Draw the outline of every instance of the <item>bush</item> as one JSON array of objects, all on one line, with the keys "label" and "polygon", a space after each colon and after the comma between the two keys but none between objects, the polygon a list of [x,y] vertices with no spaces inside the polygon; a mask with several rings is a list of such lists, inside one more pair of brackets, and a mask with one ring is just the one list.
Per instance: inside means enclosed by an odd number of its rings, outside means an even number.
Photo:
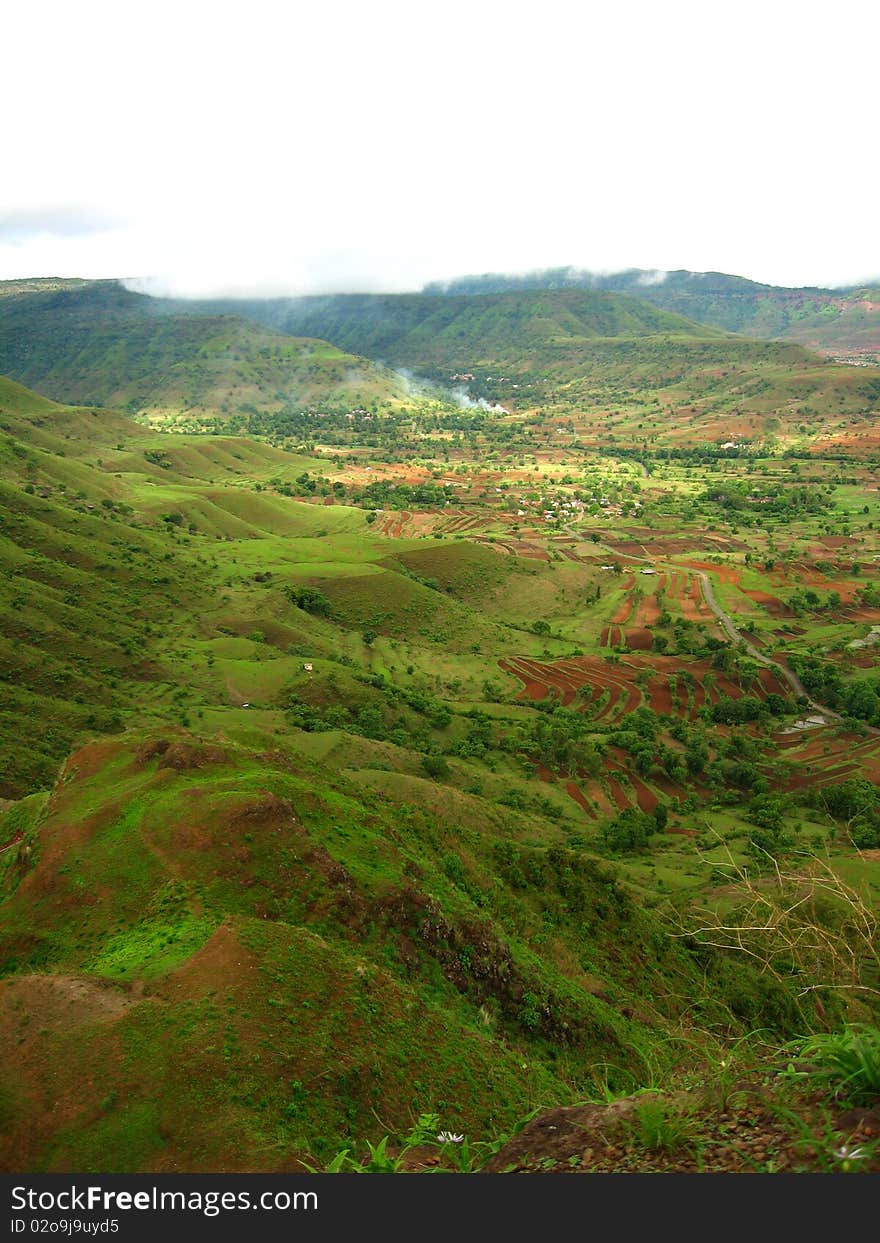
[{"label": "bush", "polygon": [[310,587],[295,587],[287,584],[283,590],[288,599],[297,607],[314,615],[327,617],[331,614],[332,608],[330,601],[321,591]]}]

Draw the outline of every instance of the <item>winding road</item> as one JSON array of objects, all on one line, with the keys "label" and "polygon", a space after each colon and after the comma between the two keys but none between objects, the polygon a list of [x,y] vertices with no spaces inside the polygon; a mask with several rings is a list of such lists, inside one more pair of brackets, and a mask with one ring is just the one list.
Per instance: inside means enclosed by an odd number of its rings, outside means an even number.
[{"label": "winding road", "polygon": [[[762,653],[734,624],[731,618],[717,602],[709,575],[704,571],[688,567],[699,579],[704,600],[731,641],[742,646],[756,662],[773,669],[792,689],[799,698],[806,699],[808,706],[818,712],[837,721],[844,720],[840,714],[810,697],[798,676],[784,664]],[[651,558],[620,552],[605,544],[600,543],[594,547],[602,549],[614,557],[657,566],[668,573],[683,568],[670,564],[665,564]],[[569,527],[563,527],[564,531],[582,543],[582,536]],[[865,729],[874,736],[880,736],[880,729],[865,724]]]}]

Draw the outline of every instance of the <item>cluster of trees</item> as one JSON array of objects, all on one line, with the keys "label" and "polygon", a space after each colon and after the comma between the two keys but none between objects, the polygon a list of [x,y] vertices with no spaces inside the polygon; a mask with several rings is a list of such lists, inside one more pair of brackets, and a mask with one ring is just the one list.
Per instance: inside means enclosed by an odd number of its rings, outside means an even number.
[{"label": "cluster of trees", "polygon": [[709,755],[708,742],[703,727],[690,727],[682,718],[675,718],[669,726],[670,732],[675,739],[683,744],[683,752],[658,741],[659,732],[664,722],[653,710],[642,706],[628,716],[626,728],[612,733],[608,740],[610,744],[618,747],[631,757],[634,769],[641,776],[647,776],[655,769],[675,782],[682,783],[704,771]]},{"label": "cluster of trees", "polygon": [[852,842],[858,849],[875,849],[880,847],[880,790],[866,778],[852,778],[842,783],[820,787],[811,787],[804,795],[809,804],[824,811],[834,820],[845,827]]},{"label": "cluster of trees", "polygon": [[823,599],[814,589],[798,589],[789,597],[788,604],[795,614],[799,616],[808,611],[813,612],[834,611],[840,608],[842,601],[839,593],[835,591],[831,592]]},{"label": "cluster of trees", "polygon": [[813,656],[791,654],[791,662],[809,694],[843,715],[876,726],[880,726],[880,680],[866,679],[845,683],[835,665]]},{"label": "cluster of trees", "polygon": [[332,611],[331,601],[318,589],[307,586],[288,585],[284,586],[283,591],[288,600],[297,607],[316,616],[330,617]]},{"label": "cluster of trees", "polygon": [[361,488],[353,488],[349,494],[350,502],[365,508],[402,510],[411,508],[434,507],[442,507],[455,500],[455,488],[451,485],[439,485],[428,482],[410,485],[394,480],[376,480]]},{"label": "cluster of trees", "polygon": [[701,709],[701,714],[713,723],[726,725],[765,722],[771,717],[780,718],[791,709],[791,705],[781,696],[776,693],[769,693],[764,700],[745,695],[738,699],[732,699],[724,695],[720,696],[716,703]]},{"label": "cluster of trees", "polygon": [[[447,729],[454,715],[444,702],[418,690],[393,685],[380,675],[354,673],[355,680],[379,692],[375,702],[365,704],[339,703],[341,695],[334,693],[334,680],[331,674],[328,686],[318,684],[312,696],[332,694],[337,701],[331,704],[310,702],[303,698],[297,686],[285,688],[280,697],[289,724],[309,732],[321,732],[339,729],[378,741],[390,741],[399,746],[424,753],[436,753],[437,747],[430,731]],[[421,719],[415,722],[401,709],[409,709]]]},{"label": "cluster of trees", "polygon": [[522,748],[548,768],[571,775],[582,772],[594,777],[601,769],[604,748],[600,740],[587,736],[591,726],[582,714],[570,712],[558,707],[551,713],[543,715],[533,722],[522,737]]},{"label": "cluster of trees", "polygon": [[769,483],[759,496],[755,496],[748,485],[725,480],[720,480],[709,485],[697,502],[704,508],[718,508],[738,515],[759,509],[762,514],[771,515],[781,520],[788,520],[808,515],[818,515],[826,512],[834,506],[830,488],[826,490],[804,484],[781,485],[777,482]]},{"label": "cluster of trees", "polygon": [[612,853],[631,853],[644,850],[647,846],[652,835],[664,831],[668,818],[668,811],[664,804],[658,803],[651,815],[635,809],[627,809],[602,825],[599,830],[599,839],[603,846]]}]

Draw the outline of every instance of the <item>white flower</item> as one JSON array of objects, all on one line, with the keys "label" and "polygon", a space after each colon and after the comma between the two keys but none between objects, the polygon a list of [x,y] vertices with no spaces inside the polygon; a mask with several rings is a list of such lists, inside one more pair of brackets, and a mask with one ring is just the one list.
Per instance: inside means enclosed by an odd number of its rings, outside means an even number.
[{"label": "white flower", "polygon": [[862,1159],[867,1155],[863,1148],[858,1147],[851,1149],[843,1145],[834,1151],[834,1155],[837,1159],[842,1161]]},{"label": "white flower", "polygon": [[437,1137],[439,1143],[461,1143],[464,1139],[464,1134],[455,1134],[449,1131],[441,1131]]}]

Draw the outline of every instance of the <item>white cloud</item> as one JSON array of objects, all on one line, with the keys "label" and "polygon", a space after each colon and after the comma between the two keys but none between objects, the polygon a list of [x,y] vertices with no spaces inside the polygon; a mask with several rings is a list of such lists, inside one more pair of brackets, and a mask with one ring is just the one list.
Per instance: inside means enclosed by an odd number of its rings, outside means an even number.
[{"label": "white cloud", "polygon": [[[410,288],[459,273],[570,264],[589,268],[718,269],[782,283],[846,282],[879,272],[875,187],[868,185],[874,141],[876,9],[844,0],[818,25],[793,3],[710,6],[677,0],[602,8],[548,0],[538,9],[488,1],[429,8],[387,0],[308,7],[255,0],[247,5],[158,2],[138,7],[82,0],[81,4],[20,6],[7,20],[6,99],[16,122],[6,127],[0,215],[19,221],[17,232],[0,233],[0,277],[42,274],[151,276],[162,289],[188,293]],[[95,228],[64,227],[65,211]]]}]

